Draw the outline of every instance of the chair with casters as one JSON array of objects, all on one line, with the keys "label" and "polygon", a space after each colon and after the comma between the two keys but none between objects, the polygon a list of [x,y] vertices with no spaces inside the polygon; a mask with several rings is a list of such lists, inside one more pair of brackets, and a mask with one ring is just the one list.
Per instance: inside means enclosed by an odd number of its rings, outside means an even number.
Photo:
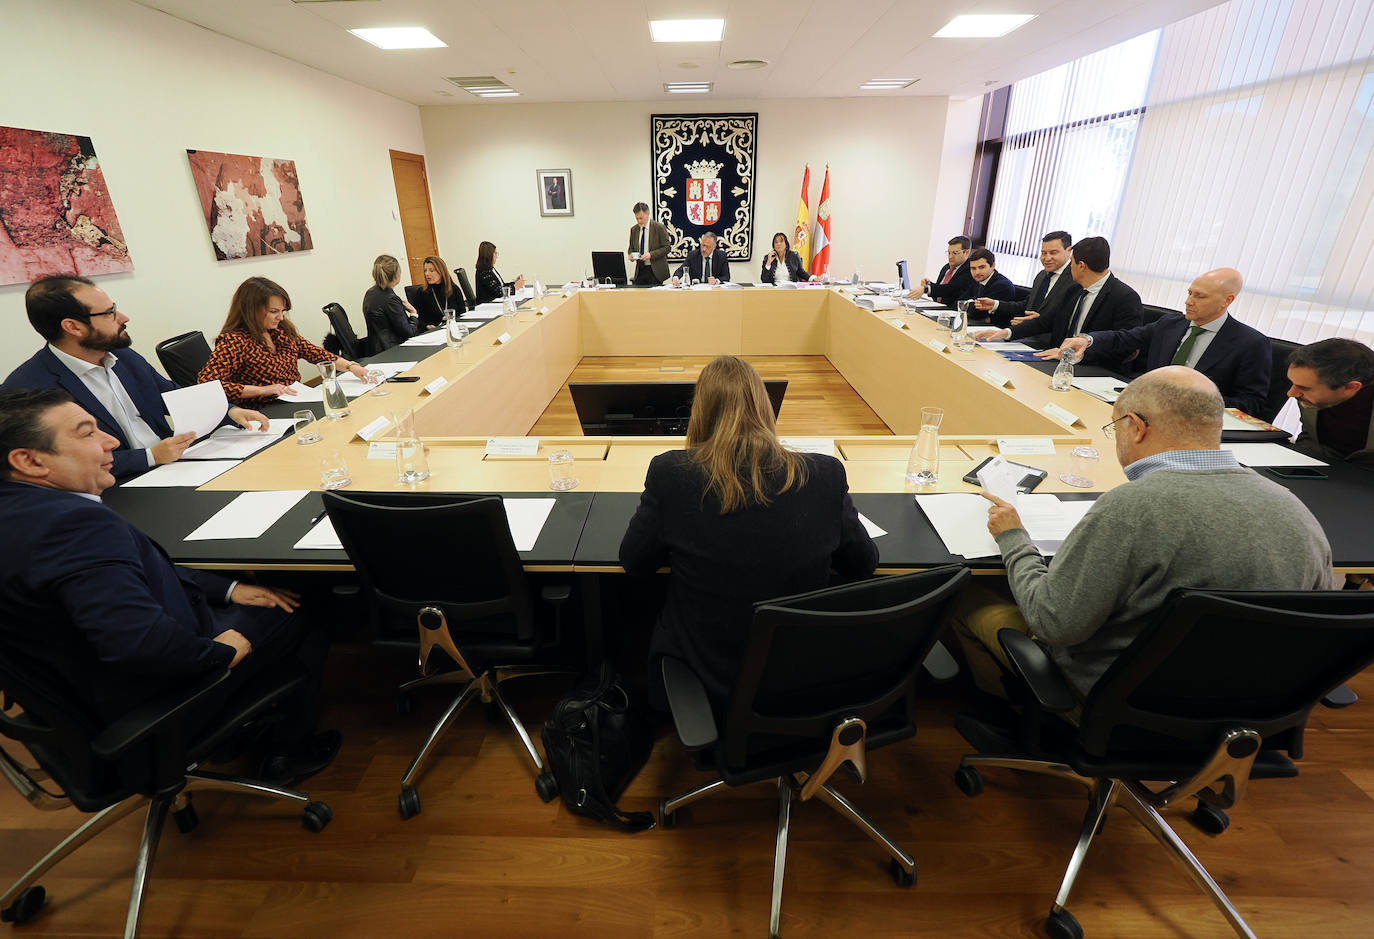
[{"label": "chair with casters", "polygon": [[889,871],[898,885],[909,888],[917,880],[914,860],[832,786],[832,776],[843,764],[860,783],[866,776],[866,751],[911,737],[915,732],[915,690],[918,672],[947,620],[952,602],[972,576],[967,569],[953,565],[915,574],[882,577],[756,604],[738,677],[729,701],[716,711],[695,671],[677,658],[662,659],[663,681],[677,732],[697,768],[716,772],[715,779],[659,803],[660,822],[666,828],[675,827],[680,810],[719,789],[769,781],[778,791],[778,816],[770,912],[770,936],[779,935],[781,903],[793,795],[805,802],[815,796],[876,841],[890,855]]},{"label": "chair with casters", "polygon": [[233,691],[228,668],[146,702],[107,724],[88,712],[61,680],[33,662],[22,662],[7,649],[0,659],[0,735],[23,746],[37,767],[0,747],[0,771],[25,799],[38,808],[56,810],[72,805],[91,816],[18,879],[0,898],[0,920],[22,924],[36,917],[46,901],[46,890],[37,882],[53,867],[103,831],[146,805],[147,809],[135,862],[124,936],[137,936],[156,850],[169,811],[181,833],[189,833],[198,823],[192,792],[214,790],[286,800],[301,808],[303,826],[319,833],[333,817],[328,805],[291,788],[200,770],[200,764],[240,745],[253,726],[270,719],[273,706],[297,689],[305,679],[300,670],[282,666]]},{"label": "chair with casters", "polygon": [[201,331],[193,330],[162,341],[156,345],[155,350],[159,360],[167,374],[168,378],[180,386],[187,387],[197,384],[199,372],[210,359],[211,349]]},{"label": "chair with casters", "polygon": [[1022,715],[1005,727],[962,715],[955,726],[979,753],[965,756],[955,774],[956,785],[970,797],[983,790],[982,769],[1017,769],[1074,781],[1087,789],[1089,804],[1076,845],[1044,926],[1054,939],[1082,939],[1083,930],[1066,906],[1089,849],[1113,805],[1123,808],[1161,844],[1214,903],[1238,935],[1253,937],[1253,932],[1208,872],[1164,819],[1162,811],[1193,806],[1190,821],[1208,834],[1221,834],[1229,825],[1228,811],[1240,802],[1250,779],[1296,777],[1308,713],[1323,695],[1374,661],[1374,594],[1352,591],[1210,591],[1175,590],[1159,613],[1117,658],[1089,691],[1076,726],[1067,718],[1079,705],[1079,699],[1043,647],[1021,631],[1003,628],[997,636],[1012,665],[1005,682]]},{"label": "chair with casters", "polygon": [[454,273],[461,292],[467,305],[468,310],[475,310],[477,304],[476,295],[465,268],[454,268]]},{"label": "chair with casters", "polygon": [[338,346],[338,350],[326,349],[350,360],[355,361],[368,355],[366,341],[358,338],[342,305],[337,302],[332,302],[325,305],[322,309],[330,324],[330,332]]},{"label": "chair with casters", "polygon": [[[571,592],[568,584],[548,584],[540,589],[541,606],[537,606],[517,553],[500,496],[451,493],[378,492],[324,492],[324,504],[340,540],[357,569],[381,641],[394,644],[401,635],[407,648],[414,648],[418,623],[420,677],[400,685],[397,709],[404,715],[413,709],[412,693],[431,686],[459,684],[460,690],[433,727],[402,777],[397,807],[403,820],[417,815],[422,808],[415,782],[444,734],[468,703],[479,697],[489,719],[503,718],[514,729],[538,776],[546,768],[529,734],[503,695],[501,684],[510,678],[564,671],[559,644],[564,606]],[[416,545],[419,551],[398,550],[401,545]]]}]

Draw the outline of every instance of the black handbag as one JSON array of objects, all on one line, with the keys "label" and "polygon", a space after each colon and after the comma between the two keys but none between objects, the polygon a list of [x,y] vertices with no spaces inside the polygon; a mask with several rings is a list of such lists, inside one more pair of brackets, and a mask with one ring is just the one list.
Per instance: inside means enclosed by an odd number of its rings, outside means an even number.
[{"label": "black handbag", "polygon": [[641,707],[636,705],[610,663],[603,663],[597,672],[590,675],[556,704],[541,733],[549,769],[535,781],[539,794],[547,802],[559,793],[570,811],[630,833],[653,829],[655,822],[653,812],[620,812],[615,803],[646,761],[653,747],[652,725]]}]

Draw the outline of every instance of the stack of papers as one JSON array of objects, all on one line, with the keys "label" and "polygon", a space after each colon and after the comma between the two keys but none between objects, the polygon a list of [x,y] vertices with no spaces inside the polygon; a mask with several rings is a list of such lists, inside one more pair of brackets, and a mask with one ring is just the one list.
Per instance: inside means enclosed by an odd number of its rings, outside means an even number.
[{"label": "stack of papers", "polygon": [[[355,376],[350,372],[339,375],[339,382],[347,397],[356,397],[373,389],[374,386]],[[397,375],[417,365],[417,361],[401,362],[375,363],[366,365],[368,369],[381,371],[386,379]],[[442,337],[442,330],[435,330],[431,332],[438,332]]]},{"label": "stack of papers", "polygon": [[875,311],[901,308],[902,304],[896,299],[889,296],[869,295],[854,298],[854,303],[861,307]]},{"label": "stack of papers", "polygon": [[162,465],[120,484],[125,488],[199,487],[238,465],[238,460],[201,460],[197,461],[180,461]]},{"label": "stack of papers", "polygon": [[1089,394],[1107,403],[1114,403],[1126,386],[1126,382],[1119,379],[1108,377],[1075,377],[1072,382],[1072,386]]},{"label": "stack of papers", "polygon": [[[995,540],[986,528],[990,503],[979,495],[963,493],[916,495],[915,501],[940,536],[949,553],[969,559],[1000,556]],[[1017,501],[1017,510],[1033,543],[1046,557],[1056,552],[1070,531],[1092,506],[1093,502],[1087,500],[1061,501],[1052,494],[1021,495]]]},{"label": "stack of papers", "polygon": [[1224,443],[1221,449],[1233,452],[1238,462],[1248,467],[1328,466],[1327,462],[1314,458],[1276,443]]},{"label": "stack of papers", "polygon": [[978,344],[988,350],[1000,353],[1007,352],[1027,352],[1032,353],[1036,351],[1034,348],[1024,343],[1016,341],[985,341]]},{"label": "stack of papers", "polygon": [[[557,499],[549,498],[504,499],[503,503],[514,543],[517,551],[527,552],[533,549]],[[297,549],[342,550],[342,545],[327,515],[293,546]]]},{"label": "stack of papers", "polygon": [[273,418],[267,431],[249,430],[236,426],[222,426],[206,439],[187,449],[182,458],[203,460],[218,459],[243,459],[273,443],[293,427],[293,420],[288,418]]}]

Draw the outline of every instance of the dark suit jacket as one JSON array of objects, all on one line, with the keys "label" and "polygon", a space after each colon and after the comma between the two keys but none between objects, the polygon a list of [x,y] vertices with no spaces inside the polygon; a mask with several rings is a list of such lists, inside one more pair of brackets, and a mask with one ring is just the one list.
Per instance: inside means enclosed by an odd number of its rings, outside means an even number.
[{"label": "dark suit jacket", "polygon": [[[63,389],[70,393],[79,405],[96,419],[99,429],[120,440],[120,446],[113,454],[113,475],[118,479],[127,478],[149,470],[145,450],[133,450],[117,422],[78,378],[45,345],[34,356],[14,370],[0,388]],[[114,370],[144,421],[163,439],[172,436],[161,394],[180,387],[156,371],[141,355],[128,347],[113,352],[118,361]]]},{"label": "dark suit jacket", "polygon": [[[809,276],[802,262],[798,253],[789,249],[786,254],[785,261],[791,282],[805,282]],[[777,264],[776,258],[770,265],[767,261],[766,256],[761,268],[761,283],[774,283]]]},{"label": "dark suit jacket", "polygon": [[[672,242],[667,229],[661,222],[651,219],[648,225],[648,245],[649,263],[654,277],[661,283],[668,280],[670,275],[667,258]],[[640,227],[637,223],[630,228],[627,249],[627,254],[640,254],[641,250]]]},{"label": "dark suit jacket", "polygon": [[[1140,326],[1142,322],[1141,301],[1137,291],[1109,273],[1091,307],[1080,331],[1084,333],[1113,330],[1127,330]],[[1045,348],[1056,348],[1068,337],[1080,298],[1086,293],[1080,286],[1068,302],[1057,308],[1050,317],[1042,316],[1013,328],[1012,337],[1018,339],[1027,334],[1037,335],[1046,340]],[[1097,365],[1116,371],[1123,371],[1131,354],[1129,350],[1123,351],[1100,347],[1094,342],[1085,355],[1083,364]]]},{"label": "dark suit jacket", "polygon": [[443,322],[443,310],[447,308],[453,310],[456,316],[461,316],[466,310],[466,305],[460,288],[455,280],[452,294],[443,299],[443,285],[412,285],[405,288],[407,298],[417,311],[421,327],[440,326]]},{"label": "dark suit jacket", "polygon": [[[703,273],[703,260],[699,247],[689,253],[684,263],[674,272],[673,276],[682,277],[684,271],[688,271],[694,283],[704,280]],[[731,281],[728,258],[723,250],[718,246],[710,255],[711,275],[721,282],[727,282]]]},{"label": "dark suit jacket", "polygon": [[980,284],[970,275],[967,293],[956,298],[956,300],[975,299],[982,297],[1000,301],[1013,300],[1016,295],[1015,285],[1004,275],[994,270],[992,275],[985,283]]},{"label": "dark suit jacket", "polygon": [[976,286],[969,271],[969,263],[966,259],[955,271],[949,283],[944,285],[940,283],[949,269],[948,263],[942,266],[936,278],[931,280],[928,287],[928,292],[933,299],[952,307],[954,302],[967,296],[972,284]]},{"label": "dark suit jacket", "polygon": [[988,314],[990,320],[995,326],[1012,329],[1012,339],[1017,340],[1044,332],[1044,323],[1034,320],[1015,326],[1011,326],[1011,319],[1032,310],[1040,313],[1039,321],[1052,315],[1065,303],[1072,305],[1081,289],[1074,280],[1067,264],[1053,287],[1046,292],[1045,285],[1053,274],[1042,269],[1032,281],[1030,296],[1025,300],[1013,300],[999,301],[997,309]]},{"label": "dark suit jacket", "polygon": [[[1208,346],[1196,367],[1218,386],[1227,407],[1234,407],[1251,414],[1261,411],[1269,393],[1272,354],[1268,336],[1230,316]],[[1093,347],[1110,359],[1119,360],[1134,350],[1143,354],[1145,371],[1169,365],[1188,329],[1189,323],[1182,313],[1170,313],[1149,324],[1111,332],[1091,332]]]},{"label": "dark suit jacket", "polygon": [[411,318],[393,289],[373,286],[366,291],[363,302],[363,313],[368,332],[367,339],[368,355],[375,355],[385,351],[416,335],[420,330],[418,318]]},{"label": "dark suit jacket", "polygon": [[492,268],[478,268],[475,270],[476,278],[475,291],[477,304],[501,301],[503,296],[503,288],[508,287],[514,290],[514,282],[504,282],[496,269]]},{"label": "dark suit jacket", "polygon": [[233,649],[212,639],[227,628],[237,629],[256,647],[267,638],[250,617],[241,617],[227,607],[225,596],[231,582],[222,576],[173,566],[160,547],[108,507],[74,493],[6,481],[0,482],[0,522],[9,534],[0,544],[0,601],[6,612],[0,619],[0,638],[6,650],[47,673],[45,677],[71,689],[93,716],[108,719],[153,696],[204,673],[226,667],[233,657]]},{"label": "dark suit jacket", "polygon": [[849,577],[866,577],[876,566],[879,552],[861,524],[849,496],[843,465],[831,457],[807,453],[809,476],[805,484],[778,495],[768,506],[753,506],[721,516],[719,500],[710,494],[703,501],[704,473],[685,450],[659,454],[651,461],[640,503],[619,548],[622,566],[631,574],[650,575],[666,564],[672,566],[668,595],[651,639],[650,674],[658,697],[659,658],[667,656],[679,657],[696,671],[716,705],[722,708],[736,677],[755,601],[827,587],[832,568]]}]

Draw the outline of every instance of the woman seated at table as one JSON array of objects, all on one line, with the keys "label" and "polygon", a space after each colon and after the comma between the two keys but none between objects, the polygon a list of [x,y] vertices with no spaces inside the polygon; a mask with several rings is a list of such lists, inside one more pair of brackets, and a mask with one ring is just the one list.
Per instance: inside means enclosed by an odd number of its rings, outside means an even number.
[{"label": "woman seated at table", "polygon": [[389,255],[380,255],[374,261],[372,273],[375,284],[364,293],[363,310],[367,332],[368,354],[375,355],[385,351],[418,334],[420,330],[418,313],[410,303],[397,295],[394,288],[400,282],[401,268],[398,259]]},{"label": "woman seated at table", "polygon": [[366,378],[367,370],[362,366],[335,355],[301,337],[286,314],[292,308],[289,296],[281,286],[264,277],[250,277],[237,288],[231,301],[227,317],[210,358],[198,375],[198,382],[221,381],[228,399],[233,404],[253,406],[294,394],[288,387],[301,379],[297,360],[319,363],[334,362],[340,371],[350,371],[359,378]]},{"label": "woman seated at table", "polygon": [[761,272],[761,282],[778,284],[787,282],[802,283],[807,282],[808,274],[799,255],[790,249],[790,244],[785,233],[777,232],[773,238],[771,251],[763,260]]},{"label": "woman seated at table", "polygon": [[497,256],[496,246],[487,240],[480,243],[475,268],[475,303],[500,302],[503,297],[503,287],[516,291],[525,285],[524,275],[520,275],[512,282],[504,282],[494,266]]},{"label": "woman seated at table", "polygon": [[667,710],[661,682],[661,658],[680,658],[699,675],[719,715],[736,680],[755,601],[827,587],[833,569],[848,578],[862,578],[873,573],[879,556],[850,499],[844,466],[832,456],[793,452],[783,447],[775,432],[774,415],[761,378],[751,365],[730,355],[709,362],[698,378],[686,436],[686,448],[657,455],[650,463],[641,500],[623,538],[618,556],[628,573],[647,576],[668,565],[671,569],[668,593],[650,641],[650,698],[656,709]]},{"label": "woman seated at table", "polygon": [[461,291],[454,282],[443,259],[436,256],[425,257],[423,265],[424,283],[419,291],[415,292],[415,307],[422,329],[431,329],[442,325],[444,310],[452,310],[455,316],[460,316],[467,310]]}]

